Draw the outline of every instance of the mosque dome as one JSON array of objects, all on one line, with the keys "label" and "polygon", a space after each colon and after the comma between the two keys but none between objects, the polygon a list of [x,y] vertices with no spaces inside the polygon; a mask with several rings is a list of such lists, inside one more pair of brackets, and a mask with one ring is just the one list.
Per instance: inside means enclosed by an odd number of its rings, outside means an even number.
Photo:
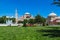
[{"label": "mosque dome", "polygon": [[48,15],[50,16],[58,16],[53,12]]},{"label": "mosque dome", "polygon": [[27,14],[31,14],[28,12],[24,13]]}]

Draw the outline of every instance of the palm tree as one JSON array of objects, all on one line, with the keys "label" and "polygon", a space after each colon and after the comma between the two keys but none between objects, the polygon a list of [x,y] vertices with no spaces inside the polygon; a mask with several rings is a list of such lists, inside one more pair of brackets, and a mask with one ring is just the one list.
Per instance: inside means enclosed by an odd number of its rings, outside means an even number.
[{"label": "palm tree", "polygon": [[60,0],[53,0],[53,4],[58,5],[56,6],[60,6]]}]

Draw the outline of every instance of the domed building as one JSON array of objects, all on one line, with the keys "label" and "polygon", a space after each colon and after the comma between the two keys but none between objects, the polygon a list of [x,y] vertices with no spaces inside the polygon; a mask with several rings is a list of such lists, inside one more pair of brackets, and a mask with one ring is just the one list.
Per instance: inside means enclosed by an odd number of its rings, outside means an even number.
[{"label": "domed building", "polygon": [[48,15],[49,16],[58,16],[53,12]]},{"label": "domed building", "polygon": [[27,12],[26,12],[24,16],[24,19],[29,19],[31,16],[31,14]]},{"label": "domed building", "polygon": [[47,23],[47,24],[51,25],[55,25],[59,23],[60,23],[60,17],[58,16],[53,12],[49,14],[46,21]]},{"label": "domed building", "polygon": [[20,21],[24,21],[24,19],[30,20],[28,19],[33,19],[33,15],[32,17],[31,14],[28,12],[27,12],[22,16],[20,17]]}]

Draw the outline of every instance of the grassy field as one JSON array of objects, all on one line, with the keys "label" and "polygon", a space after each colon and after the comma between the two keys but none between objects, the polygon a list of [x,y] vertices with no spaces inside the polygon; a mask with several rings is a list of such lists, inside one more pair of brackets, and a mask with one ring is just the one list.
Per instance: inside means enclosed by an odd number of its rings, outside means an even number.
[{"label": "grassy field", "polygon": [[0,40],[60,40],[60,27],[19,27],[21,28],[15,27],[0,27]]}]

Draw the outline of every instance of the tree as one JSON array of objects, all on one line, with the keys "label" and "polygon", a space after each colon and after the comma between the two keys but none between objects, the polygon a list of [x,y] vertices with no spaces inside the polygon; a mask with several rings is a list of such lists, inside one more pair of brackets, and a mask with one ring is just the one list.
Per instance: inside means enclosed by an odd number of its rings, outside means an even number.
[{"label": "tree", "polygon": [[23,22],[23,27],[24,27],[28,26],[26,25],[27,21],[25,18]]},{"label": "tree", "polygon": [[58,5],[56,6],[60,6],[60,0],[53,0],[53,4]]},{"label": "tree", "polygon": [[13,23],[15,23],[15,18],[9,18],[11,17],[5,19],[8,20],[12,20]]},{"label": "tree", "polygon": [[46,19],[38,14],[39,15],[35,16],[35,23],[42,24],[43,24],[44,27],[45,25]]},{"label": "tree", "polygon": [[23,23],[23,21],[18,21],[18,23]]},{"label": "tree", "polygon": [[45,26],[46,18],[42,17],[42,21],[44,27]]},{"label": "tree", "polygon": [[15,22],[15,18],[10,18],[10,21],[11,19],[14,24]]},{"label": "tree", "polygon": [[34,24],[35,22],[35,20],[33,19],[29,19],[28,22],[30,24]]},{"label": "tree", "polygon": [[39,14],[35,16],[35,23],[40,23],[38,24],[42,23],[42,18]]},{"label": "tree", "polygon": [[6,16],[2,16],[1,18],[0,16],[0,23],[6,23],[6,19],[7,21]]}]

